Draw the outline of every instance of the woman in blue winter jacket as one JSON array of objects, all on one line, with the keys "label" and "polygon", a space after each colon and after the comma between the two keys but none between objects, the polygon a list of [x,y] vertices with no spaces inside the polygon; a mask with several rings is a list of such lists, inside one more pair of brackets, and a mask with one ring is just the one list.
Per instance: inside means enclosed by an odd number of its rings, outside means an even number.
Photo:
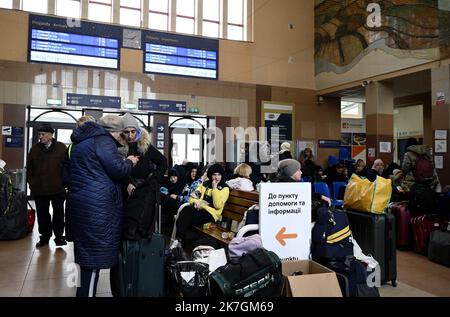
[{"label": "woman in blue winter jacket", "polygon": [[81,269],[81,284],[77,291],[77,297],[90,297],[95,295],[100,269],[107,269],[113,267],[117,262],[121,238],[123,213],[122,206],[121,181],[129,175],[133,166],[140,160],[134,156],[130,156],[125,160],[119,153],[117,148],[119,144],[117,141],[123,128],[122,118],[114,115],[107,115],[99,119],[98,123],[88,122],[75,130],[71,137],[73,142],[71,153],[70,168],[70,193],[68,199],[71,209],[72,225],[75,257],[75,261]]}]

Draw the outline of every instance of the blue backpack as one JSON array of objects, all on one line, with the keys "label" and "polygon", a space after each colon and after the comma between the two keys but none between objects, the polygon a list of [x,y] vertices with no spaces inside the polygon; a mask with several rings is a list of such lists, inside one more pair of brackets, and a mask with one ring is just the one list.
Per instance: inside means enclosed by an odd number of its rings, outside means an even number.
[{"label": "blue backpack", "polygon": [[345,258],[349,256],[353,256],[353,244],[351,240],[351,232],[347,215],[344,211],[337,209],[320,206],[316,212],[316,222],[312,232],[312,241],[311,248],[312,258],[314,261],[321,262],[324,260]]}]

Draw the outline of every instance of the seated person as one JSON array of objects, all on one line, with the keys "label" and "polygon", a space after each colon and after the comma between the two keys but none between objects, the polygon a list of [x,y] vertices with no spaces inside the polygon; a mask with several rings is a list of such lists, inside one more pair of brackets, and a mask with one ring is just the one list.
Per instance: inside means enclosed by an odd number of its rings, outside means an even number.
[{"label": "seated person", "polygon": [[184,183],[180,180],[180,176],[178,171],[174,167],[168,171],[168,176],[163,179],[161,186],[161,208],[164,214],[169,215],[169,219],[174,218],[171,216],[175,215],[180,205],[181,205],[177,198],[178,195],[181,195],[184,187]]},{"label": "seated person", "polygon": [[334,169],[332,169],[326,179],[327,184],[331,187],[333,182],[348,182],[348,179],[345,172],[345,168],[343,164],[339,163],[334,166]]},{"label": "seated person", "polygon": [[355,174],[361,177],[367,177],[367,168],[365,163],[364,160],[360,159],[358,159],[356,163]]},{"label": "seated person", "polygon": [[236,176],[236,178],[228,180],[226,183],[231,189],[235,189],[245,191],[254,191],[253,183],[250,179],[252,173],[252,169],[248,164],[242,163],[235,168],[234,172],[234,176]]},{"label": "seated person", "polygon": [[373,164],[372,168],[367,171],[367,179],[368,179],[373,182],[375,181],[377,176],[381,176],[383,172],[384,168],[384,164],[382,160],[380,159],[376,159]]},{"label": "seated person", "polygon": [[189,166],[189,170],[187,171],[186,178],[186,183],[180,195],[174,194],[171,195],[171,198],[175,199],[181,203],[185,203],[188,202],[190,196],[196,189],[201,183],[202,182],[201,177],[201,171],[199,171],[199,167],[197,165],[193,164],[193,165]]},{"label": "seated person", "polygon": [[226,202],[229,196],[229,188],[224,181],[223,176],[225,172],[223,168],[220,164],[213,164],[207,171],[208,180],[201,184],[189,200],[190,205],[183,208],[180,213],[176,222],[176,235],[175,240],[172,241],[170,248],[182,247],[182,242],[185,238],[188,228],[192,226],[199,226],[206,223],[215,222],[219,219],[221,215]]},{"label": "seated person", "polygon": [[[302,174],[301,169],[301,165],[298,161],[291,159],[287,159],[282,161],[278,165],[278,173],[276,182],[299,182],[301,178]],[[317,205],[324,203],[331,207],[331,201],[329,197],[324,196],[319,193],[312,193],[312,208],[317,210]]]}]

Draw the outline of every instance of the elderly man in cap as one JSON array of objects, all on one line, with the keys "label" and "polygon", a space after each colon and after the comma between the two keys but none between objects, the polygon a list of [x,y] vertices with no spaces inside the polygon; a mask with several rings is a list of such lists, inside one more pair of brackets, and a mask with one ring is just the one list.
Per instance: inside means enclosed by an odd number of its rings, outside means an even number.
[{"label": "elderly man in cap", "polygon": [[[53,232],[55,236],[55,244],[60,247],[67,244],[63,237],[64,229],[64,212],[65,190],[62,178],[62,165],[65,155],[66,147],[63,143],[56,141],[53,137],[55,130],[48,124],[43,124],[37,128],[39,142],[33,145],[30,151],[27,162],[27,180],[31,190],[31,194],[35,199],[40,239],[35,246],[38,248],[48,244]],[[53,211],[53,220],[51,217],[49,211],[50,202],[52,203]]]},{"label": "elderly man in cap", "polygon": [[139,160],[136,156],[128,156],[126,160],[118,152],[119,141],[123,128],[123,119],[115,115],[106,115],[99,119],[98,123],[92,122],[86,122],[75,130],[71,137],[73,142],[70,161],[70,191],[68,199],[70,207],[75,257],[75,262],[81,267],[81,284],[77,291],[77,297],[91,297],[95,296],[100,269],[109,269],[116,265],[118,257],[121,238],[123,217],[121,183],[128,178],[133,168]]}]

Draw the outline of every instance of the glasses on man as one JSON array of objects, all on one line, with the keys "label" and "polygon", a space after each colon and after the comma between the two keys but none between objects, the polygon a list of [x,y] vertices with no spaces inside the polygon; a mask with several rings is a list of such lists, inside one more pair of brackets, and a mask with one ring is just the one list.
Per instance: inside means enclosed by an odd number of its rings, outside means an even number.
[{"label": "glasses on man", "polygon": [[126,134],[135,134],[136,132],[136,130],[134,129],[132,130],[124,130],[123,133]]}]

